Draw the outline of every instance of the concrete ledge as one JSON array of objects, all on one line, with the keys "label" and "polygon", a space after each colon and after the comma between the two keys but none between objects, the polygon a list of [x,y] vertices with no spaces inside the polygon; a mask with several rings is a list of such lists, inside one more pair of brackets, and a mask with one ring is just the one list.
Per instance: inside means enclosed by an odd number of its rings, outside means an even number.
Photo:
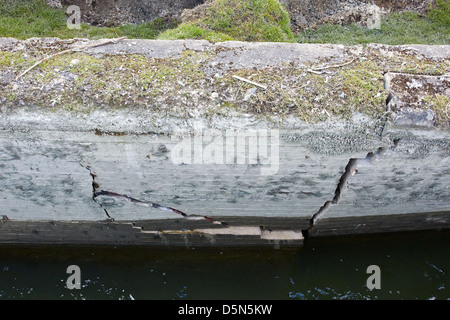
[{"label": "concrete ledge", "polygon": [[58,221],[0,221],[0,239],[3,244],[59,244],[124,245],[180,246],[192,247],[199,246],[273,246],[277,248],[281,246],[298,246],[303,244],[303,236],[301,231],[279,231],[265,230],[258,227],[236,227],[210,228],[187,230],[148,230],[141,227],[142,221],[130,222]]},{"label": "concrete ledge", "polygon": [[332,217],[332,215],[319,221],[310,231],[310,236],[314,237],[323,236],[335,236],[349,234],[367,234],[387,232],[415,231],[424,230],[433,230],[446,229],[450,228],[449,211],[443,212],[435,212],[425,213],[427,212],[385,215],[381,216],[377,214],[357,217]]}]

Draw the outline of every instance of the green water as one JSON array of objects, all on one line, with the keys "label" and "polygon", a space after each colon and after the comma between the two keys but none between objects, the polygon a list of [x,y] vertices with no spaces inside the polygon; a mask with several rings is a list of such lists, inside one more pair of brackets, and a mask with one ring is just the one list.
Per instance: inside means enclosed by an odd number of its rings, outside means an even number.
[{"label": "green water", "polygon": [[[303,247],[291,249],[255,248],[176,248],[120,247],[40,246],[0,246],[0,299],[194,299],[372,299],[450,299],[449,277],[450,267],[450,231],[440,231],[377,235],[361,237],[333,237],[307,240]],[[80,269],[81,288],[69,290],[65,283],[70,274],[66,273],[68,265],[77,265]],[[366,283],[369,276],[366,272],[369,265],[380,266],[380,289],[368,290]]]}]

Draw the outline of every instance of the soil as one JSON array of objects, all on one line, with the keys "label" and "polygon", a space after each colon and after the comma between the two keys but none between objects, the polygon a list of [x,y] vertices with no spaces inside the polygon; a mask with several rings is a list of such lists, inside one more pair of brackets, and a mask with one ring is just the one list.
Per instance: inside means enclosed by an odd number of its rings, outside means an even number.
[{"label": "soil", "polygon": [[[448,81],[445,76],[449,71],[448,46],[425,46],[421,45],[391,46],[375,44],[347,47],[336,45],[230,42],[213,44],[203,40],[144,40],[128,39],[87,49],[83,52],[75,51],[53,57],[24,73],[44,57],[73,48],[80,48],[103,42],[99,40],[44,38],[34,38],[21,41],[11,38],[0,38],[0,104],[3,112],[26,108],[35,110],[70,111],[79,115],[101,110],[145,110],[153,115],[172,116],[181,119],[202,118],[212,122],[220,114],[233,119],[236,112],[277,121],[284,118],[295,118],[309,123],[325,121],[335,118],[351,119],[357,112],[373,119],[384,119],[390,92],[394,97],[389,102],[391,111],[396,112],[407,107],[433,111],[430,123],[445,127],[449,125],[448,111],[449,103]],[[265,86],[265,91],[234,77],[234,75]]]},{"label": "soil", "polygon": [[281,0],[280,2],[285,4],[291,18],[291,27],[293,32],[297,32],[304,29],[315,28],[323,24],[327,23],[344,25],[351,23],[359,23],[364,26],[368,26],[369,21],[374,18],[374,14],[378,14],[380,18],[390,12],[414,11],[420,13],[425,13],[430,3],[435,3],[436,0],[374,0],[347,0],[343,1],[337,0]]},{"label": "soil", "polygon": [[[49,4],[55,7],[66,7],[70,5],[76,5],[80,7],[82,15],[82,21],[87,24],[99,26],[116,26],[129,23],[136,24],[151,21],[157,18],[179,21],[197,16],[208,6],[200,6],[212,0],[106,0],[46,0]],[[279,0],[287,9],[291,18],[292,31],[297,32],[304,29],[314,28],[325,23],[340,24],[346,24],[354,22],[367,26],[373,18],[375,5],[377,15],[382,16],[387,13],[392,12],[410,11],[425,13],[430,4],[437,0],[346,0]]]}]

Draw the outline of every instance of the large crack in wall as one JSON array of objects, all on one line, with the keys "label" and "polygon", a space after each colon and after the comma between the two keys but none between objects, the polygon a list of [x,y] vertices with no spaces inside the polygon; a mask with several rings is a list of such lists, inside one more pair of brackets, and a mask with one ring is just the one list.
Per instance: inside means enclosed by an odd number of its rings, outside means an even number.
[{"label": "large crack in wall", "polygon": [[182,211],[172,207],[166,206],[161,205],[157,203],[148,201],[142,201],[130,196],[110,191],[102,190],[99,191],[100,185],[96,181],[97,176],[92,170],[90,166],[84,166],[80,164],[83,168],[88,170],[90,175],[92,179],[92,200],[97,203],[107,216],[109,221],[115,221],[115,219],[111,216],[107,210],[103,205],[97,198],[100,197],[109,197],[131,202],[135,205],[149,208],[153,208],[169,212],[175,213],[181,216],[187,220],[206,220],[214,224],[225,225],[223,226],[229,225],[225,222],[215,220],[207,216],[196,215],[192,214],[188,214]]},{"label": "large crack in wall", "polygon": [[[100,197],[113,198],[130,202],[134,205],[144,207],[153,208],[177,214],[188,220],[206,220],[214,224],[226,226],[227,231],[222,231],[234,234],[236,226],[228,226],[228,223],[215,220],[207,216],[188,214],[180,210],[171,207],[148,201],[143,201],[131,196],[111,191],[101,190],[99,185],[96,180],[97,175],[93,171],[90,166],[79,165],[88,170],[92,180],[92,199],[103,210],[107,217],[107,221],[115,221],[99,199]],[[351,178],[358,173],[358,164],[363,161],[371,164],[375,161],[382,158],[388,150],[394,151],[400,139],[395,139],[390,141],[391,147],[379,147],[376,152],[369,152],[364,158],[350,158],[337,184],[333,197],[322,205],[317,212],[312,215],[310,220],[308,229],[301,230],[302,236],[307,238],[312,228],[315,227],[317,221],[323,217],[331,206],[337,205]],[[389,77],[385,76],[385,89],[390,93],[386,100],[386,112],[381,117],[382,124],[379,126],[380,130],[377,134],[382,140],[383,138],[385,129],[388,122],[390,113],[389,104],[392,98],[392,93],[390,92]],[[263,224],[256,227],[263,232],[271,232],[274,230],[267,229]],[[212,235],[217,233],[217,231],[212,232],[206,229],[201,232]],[[189,231],[195,233],[200,232],[198,229],[193,229]],[[172,230],[169,232],[182,232],[182,230]]]},{"label": "large crack in wall", "polygon": [[303,233],[305,238],[308,236],[309,232],[315,225],[318,220],[323,217],[323,216],[332,205],[337,205],[342,195],[345,191],[350,180],[358,171],[358,164],[363,161],[367,163],[373,164],[373,162],[380,159],[384,157],[387,151],[394,151],[397,146],[400,139],[394,139],[392,147],[380,147],[375,153],[369,152],[366,157],[362,158],[351,158],[347,164],[345,168],[344,172],[339,180],[336,190],[332,199],[325,202],[323,206],[313,215],[310,221],[310,225],[308,229],[304,230]]},{"label": "large crack in wall", "polygon": [[144,230],[144,227],[136,225],[136,221],[131,223],[131,228],[141,234],[149,234],[161,239],[167,244],[166,236],[175,234],[180,236],[185,240],[185,244],[189,246],[188,235],[203,237],[212,244],[216,244],[216,237],[230,236],[238,238],[245,237],[254,238],[269,242],[274,244],[275,248],[279,248],[280,242],[289,243],[303,241],[303,233],[299,230],[274,230],[268,229],[263,226],[229,226],[226,222],[215,220],[207,216],[187,214],[175,208],[163,206],[159,204],[147,201],[142,201],[127,195],[103,190],[97,191],[101,187],[96,181],[97,176],[93,171],[90,166],[84,166],[80,164],[82,167],[89,171],[92,181],[92,199],[104,212],[108,218],[99,222],[113,222],[115,221],[101,202],[96,199],[99,197],[111,197],[130,202],[135,205],[167,211],[173,212],[180,215],[187,220],[194,220],[198,221],[205,220],[217,225],[221,225],[223,228],[194,228],[187,230],[183,229],[167,230],[162,229],[152,230]]},{"label": "large crack in wall", "polygon": [[[392,141],[393,145],[390,148],[386,147],[379,147],[376,153],[370,152],[363,158],[350,158],[341,177],[340,178],[335,191],[333,198],[325,202],[315,214],[314,213],[310,220],[310,225],[308,229],[302,231],[305,238],[307,238],[311,230],[319,219],[325,214],[332,205],[337,205],[341,196],[347,187],[349,181],[358,171],[358,163],[362,161],[367,162],[371,164],[375,161],[383,157],[388,150],[394,151],[397,146],[400,139],[395,139]],[[384,73],[384,87],[388,94],[385,103],[386,111],[382,117],[383,124],[381,125],[380,138],[383,138],[385,129],[390,117],[390,109],[389,102],[394,98],[390,88],[390,81],[389,72]]]},{"label": "large crack in wall", "polygon": [[95,203],[99,205],[99,207],[103,210],[107,217],[107,220],[110,221],[115,221],[114,218],[111,217],[107,210],[102,204],[103,203],[98,202],[96,198],[97,190],[98,187],[99,189],[99,184],[96,182],[95,177],[96,179],[96,174],[91,170],[90,166],[84,166],[81,164],[80,163],[81,166],[87,170],[88,170],[92,180],[92,199]]}]

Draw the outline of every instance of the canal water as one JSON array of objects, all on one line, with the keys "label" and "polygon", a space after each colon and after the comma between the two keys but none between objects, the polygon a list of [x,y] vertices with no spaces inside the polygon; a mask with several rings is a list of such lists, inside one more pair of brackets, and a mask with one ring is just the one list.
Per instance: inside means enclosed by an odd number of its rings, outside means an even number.
[{"label": "canal water", "polygon": [[[259,299],[288,300],[391,299],[448,300],[450,296],[450,230],[362,236],[335,237],[308,239],[301,248],[175,248],[135,247],[37,246],[20,246],[0,245],[0,299],[60,299],[79,300],[112,299],[117,300],[162,299],[166,300],[211,299]],[[80,289],[68,289],[66,282],[73,273],[66,273],[69,265],[79,266]],[[380,289],[368,290],[368,278],[376,275],[366,271],[371,264],[379,267],[378,279]]]}]

